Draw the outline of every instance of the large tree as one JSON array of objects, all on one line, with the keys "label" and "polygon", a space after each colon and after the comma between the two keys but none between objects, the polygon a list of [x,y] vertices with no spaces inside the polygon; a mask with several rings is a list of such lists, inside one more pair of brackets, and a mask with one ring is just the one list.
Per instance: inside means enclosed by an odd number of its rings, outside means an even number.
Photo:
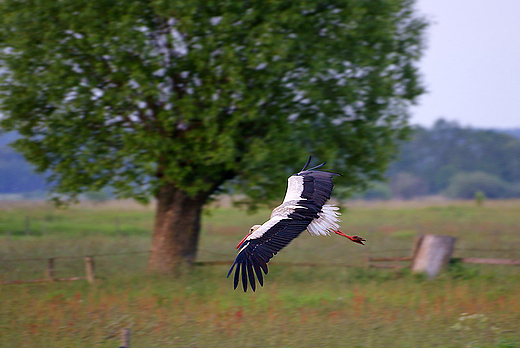
[{"label": "large tree", "polygon": [[268,201],[284,187],[286,177],[299,168],[310,153],[330,162],[330,167],[344,175],[344,182],[353,189],[380,177],[395,151],[395,142],[407,135],[407,106],[422,92],[415,63],[421,52],[425,21],[414,13],[412,0],[319,0],[231,1],[75,0],[46,1],[24,0],[2,0],[0,5],[0,63],[4,66],[0,90],[3,129],[18,131],[22,136],[14,146],[41,171],[50,172],[54,191],[60,199],[73,198],[79,193],[111,186],[118,196],[144,200],[153,196],[158,202],[149,268],[171,272],[181,260],[195,259],[202,206],[224,187],[244,193],[250,202]]}]

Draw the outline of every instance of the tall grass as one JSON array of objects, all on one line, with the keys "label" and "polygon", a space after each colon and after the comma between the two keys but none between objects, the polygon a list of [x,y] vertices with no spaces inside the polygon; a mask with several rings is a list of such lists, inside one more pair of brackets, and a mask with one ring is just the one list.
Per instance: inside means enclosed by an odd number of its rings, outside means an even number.
[{"label": "tall grass", "polygon": [[[520,267],[506,266],[456,265],[432,281],[404,270],[377,270],[364,268],[366,252],[379,256],[390,255],[384,250],[394,250],[393,255],[408,255],[416,235],[422,233],[449,234],[457,237],[457,256],[519,257],[520,201],[488,202],[481,208],[465,203],[414,206],[386,204],[367,205],[349,204],[344,212],[342,230],[368,238],[368,247],[359,246],[337,236],[321,238],[302,235],[273,259],[264,287],[248,293],[232,290],[232,281],[225,278],[228,266],[208,266],[182,270],[175,277],[146,273],[147,253],[95,257],[97,283],[91,286],[85,281],[0,286],[0,347],[117,347],[120,329],[131,328],[134,347],[486,347],[520,347]],[[43,276],[45,261],[1,261],[7,259],[102,254],[148,250],[153,217],[152,207],[117,206],[113,205],[81,206],[59,211],[47,205],[19,206],[0,206],[0,278],[5,279],[27,279]],[[204,216],[201,240],[198,256],[199,260],[233,260],[234,247],[251,225],[263,222],[270,214],[266,209],[251,216],[230,207],[221,207]],[[83,259],[55,259],[57,276],[73,276],[83,272]],[[291,267],[276,265],[276,261],[297,261],[353,264],[361,267]],[[30,220],[29,235],[25,233],[27,215]],[[484,252],[466,250],[478,248],[496,250]]]}]

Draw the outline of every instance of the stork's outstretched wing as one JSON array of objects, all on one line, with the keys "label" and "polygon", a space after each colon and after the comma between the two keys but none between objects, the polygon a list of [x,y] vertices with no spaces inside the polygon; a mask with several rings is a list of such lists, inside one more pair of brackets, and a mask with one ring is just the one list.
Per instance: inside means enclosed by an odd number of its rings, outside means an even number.
[{"label": "stork's outstretched wing", "polygon": [[267,264],[271,258],[287,245],[302,232],[306,229],[310,222],[309,220],[297,220],[290,218],[275,217],[262,225],[262,226],[256,230],[262,232],[261,237],[246,240],[240,250],[231,268],[228,273],[228,278],[236,266],[234,278],[234,288],[237,288],[240,278],[240,272],[244,291],[247,291],[248,279],[253,291],[256,289],[255,276],[255,272],[259,283],[263,287],[263,279],[262,270],[266,275],[268,272]]},{"label": "stork's outstretched wing", "polygon": [[311,222],[316,219],[326,201],[330,198],[333,187],[332,177],[339,174],[314,170],[324,165],[325,163],[305,171],[310,161],[310,157],[308,162],[302,171],[288,178],[288,188],[283,203],[278,207],[274,209],[270,219],[252,233],[245,239],[231,268],[228,273],[228,278],[236,267],[234,278],[234,288],[236,289],[241,278],[244,291],[247,291],[247,285],[249,281],[252,291],[256,290],[255,275],[262,287],[263,279],[262,270],[266,275],[268,271],[267,262],[309,226]]}]

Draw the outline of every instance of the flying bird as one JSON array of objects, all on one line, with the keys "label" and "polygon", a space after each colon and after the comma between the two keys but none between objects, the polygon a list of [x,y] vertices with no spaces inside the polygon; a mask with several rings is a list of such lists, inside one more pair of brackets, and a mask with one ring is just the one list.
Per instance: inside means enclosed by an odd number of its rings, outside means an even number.
[{"label": "flying bird", "polygon": [[268,274],[267,262],[306,229],[312,236],[328,235],[332,232],[345,237],[356,243],[364,245],[365,239],[358,236],[348,236],[339,230],[339,207],[325,203],[330,199],[333,186],[333,177],[341,174],[317,170],[315,170],[325,165],[325,162],[312,168],[307,169],[311,161],[311,156],[300,172],[288,177],[288,188],[283,202],[271,212],[270,219],[263,224],[252,226],[248,233],[237,246],[238,254],[228,273],[227,278],[231,275],[234,268],[234,289],[236,289],[241,279],[244,292],[246,292],[249,284],[252,290],[256,289],[256,278],[261,286],[263,286],[263,273]]}]

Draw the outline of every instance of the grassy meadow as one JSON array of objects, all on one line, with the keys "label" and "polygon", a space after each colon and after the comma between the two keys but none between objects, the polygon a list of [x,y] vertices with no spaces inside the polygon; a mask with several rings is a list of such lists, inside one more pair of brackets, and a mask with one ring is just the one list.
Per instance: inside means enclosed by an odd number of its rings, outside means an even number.
[{"label": "grassy meadow", "polygon": [[[85,203],[62,210],[45,203],[0,202],[0,281],[43,278],[47,258],[56,256],[55,277],[84,276],[84,259],[65,257],[94,255],[97,281],[91,286],[87,281],[0,285],[0,347],[119,347],[122,328],[132,329],[132,347],[520,347],[520,267],[456,264],[434,280],[412,274],[406,269],[375,269],[366,267],[366,256],[409,256],[416,235],[430,233],[457,236],[455,257],[520,258],[520,200],[506,201],[488,201],[480,208],[472,202],[348,202],[343,210],[342,230],[346,233],[357,234],[369,240],[364,248],[338,236],[314,237],[304,233],[272,260],[264,286],[255,292],[233,291],[232,280],[225,277],[229,266],[198,266],[180,271],[175,277],[146,273],[146,267],[154,209],[127,202],[110,202],[94,205]],[[231,261],[235,254],[234,248],[251,225],[265,221],[271,213],[265,209],[249,215],[238,209],[224,205],[214,207],[204,214],[198,261]],[[352,266],[306,267],[286,265],[278,262],[332,263]]]}]

